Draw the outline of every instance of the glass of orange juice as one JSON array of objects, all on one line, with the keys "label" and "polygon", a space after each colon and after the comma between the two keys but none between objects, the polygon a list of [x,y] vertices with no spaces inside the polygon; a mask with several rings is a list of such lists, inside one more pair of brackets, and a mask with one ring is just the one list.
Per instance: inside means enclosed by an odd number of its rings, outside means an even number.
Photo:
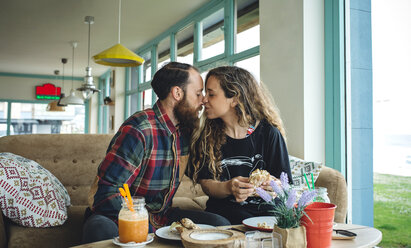
[{"label": "glass of orange juice", "polygon": [[134,242],[138,243],[147,241],[148,229],[148,213],[145,207],[145,201],[143,197],[132,197],[133,204],[132,208],[123,198],[122,207],[119,213],[118,219],[119,235],[119,240],[123,243]]}]

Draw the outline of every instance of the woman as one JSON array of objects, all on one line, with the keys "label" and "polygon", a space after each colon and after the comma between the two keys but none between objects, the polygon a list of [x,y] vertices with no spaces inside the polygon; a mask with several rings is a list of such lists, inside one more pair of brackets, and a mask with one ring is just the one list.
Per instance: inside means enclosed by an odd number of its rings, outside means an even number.
[{"label": "woman", "polygon": [[[191,146],[191,154],[189,172],[195,183],[200,183],[204,192],[210,197],[208,201],[206,210],[226,217],[233,224],[240,224],[244,219],[255,216],[267,215],[267,210],[272,210],[266,205],[260,205],[263,201],[260,197],[256,196],[254,186],[248,182],[248,178],[252,171],[259,169],[267,170],[272,176],[279,178],[282,171],[287,173],[291,182],[291,175],[287,150],[285,140],[285,132],[281,119],[270,98],[266,95],[262,85],[258,83],[249,72],[241,68],[233,66],[225,66],[213,69],[207,74],[205,87],[206,93],[203,102],[205,109],[198,128],[193,134]],[[268,185],[267,181],[264,186]]]}]

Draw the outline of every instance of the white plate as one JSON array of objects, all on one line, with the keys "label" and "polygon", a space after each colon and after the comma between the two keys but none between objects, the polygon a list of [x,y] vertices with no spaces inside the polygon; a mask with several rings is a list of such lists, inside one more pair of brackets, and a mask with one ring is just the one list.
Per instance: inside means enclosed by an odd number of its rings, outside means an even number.
[{"label": "white plate", "polygon": [[[181,240],[181,237],[179,233],[170,229],[170,226],[165,226],[156,230],[155,234],[159,237],[164,239],[173,240]],[[210,225],[200,224],[195,224],[198,226],[202,229],[213,229],[217,227],[215,227]]]},{"label": "white plate", "polygon": [[[271,216],[261,216],[257,217],[248,218],[242,221],[242,223],[246,226],[250,228],[255,229],[262,231],[272,231],[274,227],[274,226],[277,222],[275,217]],[[260,223],[261,224],[265,222],[268,225],[272,227],[270,228],[264,228],[258,227],[258,223]]]},{"label": "white plate", "polygon": [[133,242],[125,243],[120,242],[119,237],[115,237],[113,240],[113,242],[114,244],[122,247],[133,248],[143,247],[147,244],[151,243],[154,239],[153,235],[151,234],[150,233],[147,237],[147,240],[144,242],[137,243]]}]

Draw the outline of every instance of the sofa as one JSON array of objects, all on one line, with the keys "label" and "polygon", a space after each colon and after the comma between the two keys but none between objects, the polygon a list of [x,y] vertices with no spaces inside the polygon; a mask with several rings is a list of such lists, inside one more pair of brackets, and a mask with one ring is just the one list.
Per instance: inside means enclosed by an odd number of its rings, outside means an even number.
[{"label": "sofa", "polygon": [[[45,228],[30,228],[17,225],[1,214],[0,219],[0,247],[68,247],[81,244],[83,218],[84,212],[88,204],[88,193],[96,173],[98,165],[104,157],[108,145],[112,137],[112,134],[32,134],[28,135],[17,135],[0,137],[0,152],[10,152],[35,161],[55,175],[67,189],[71,199],[71,205],[68,209],[68,218],[62,226]],[[335,222],[344,222],[347,209],[347,191],[345,179],[338,171],[327,167],[323,167],[315,184],[318,187],[327,187],[330,201],[337,205],[335,216]],[[185,209],[192,209],[203,210],[208,197],[202,192],[200,185],[194,187],[190,179],[185,176],[173,200],[173,206]]]}]

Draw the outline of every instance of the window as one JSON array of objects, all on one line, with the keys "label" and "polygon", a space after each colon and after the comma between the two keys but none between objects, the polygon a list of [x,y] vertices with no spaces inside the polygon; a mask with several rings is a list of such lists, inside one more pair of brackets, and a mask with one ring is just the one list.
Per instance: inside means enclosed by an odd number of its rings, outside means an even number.
[{"label": "window", "polygon": [[7,115],[8,103],[6,102],[0,102],[0,137],[8,135],[7,134]]},{"label": "window", "polygon": [[64,112],[50,112],[46,111],[47,103],[28,103],[12,102],[11,107],[12,111],[10,123],[12,132],[9,134],[48,134],[57,133],[55,134],[64,133],[84,133],[85,127],[85,105],[70,105],[66,107]]},{"label": "window", "polygon": [[150,51],[146,53],[142,55],[142,56],[145,61],[143,65],[143,81],[139,83],[147,82],[151,81],[151,53]]},{"label": "window", "polygon": [[130,77],[128,84],[129,82],[129,90],[136,90],[138,85],[138,69],[137,67],[133,67],[129,69],[130,76],[129,74],[129,78]]},{"label": "window", "polygon": [[137,98],[138,100],[137,95],[137,93],[135,93],[129,96],[129,105],[130,107],[129,116],[133,114],[140,109],[138,109]]},{"label": "window", "polygon": [[152,108],[152,89],[148,89],[140,93],[142,95],[140,99],[141,99],[142,102],[141,103],[142,109]]},{"label": "window", "polygon": [[193,52],[194,44],[193,39],[194,29],[194,25],[190,25],[179,32],[178,32],[176,36],[177,44],[177,62],[192,64],[193,64]]},{"label": "window", "polygon": [[250,0],[237,0],[237,21],[236,44],[236,53],[238,53],[254,47],[259,46],[260,42],[259,10],[259,4],[258,0],[248,1]]},{"label": "window", "polygon": [[257,82],[260,82],[260,57],[259,55],[237,62],[235,65],[242,68],[247,70],[256,78]]},{"label": "window", "polygon": [[[260,68],[259,64],[259,0],[211,0],[198,10],[168,29],[165,33],[160,34],[157,38],[143,45],[140,50],[137,50],[137,54],[141,54],[146,61],[142,66],[130,72],[128,88],[126,88],[127,101],[125,113],[133,114],[136,111],[151,107],[155,99],[155,95],[152,91],[150,86],[151,76],[153,68],[160,68],[166,63],[170,61],[174,61],[185,63],[192,64],[202,72],[202,76],[205,77],[207,71],[218,66],[235,64],[248,70],[259,80],[259,72]],[[235,53],[225,51],[227,44],[238,44]],[[226,13],[237,13],[237,18],[230,16]],[[233,34],[227,35],[225,30],[233,30]],[[151,58],[155,50],[158,58]],[[157,61],[156,66],[152,66],[152,61]],[[195,34],[201,35],[198,40]],[[139,83],[134,88],[134,82]],[[238,9],[231,9],[236,5]],[[237,1],[237,5],[232,4]],[[236,25],[237,29],[233,29]],[[175,55],[175,59],[171,56]]]},{"label": "window", "polygon": [[224,41],[224,9],[221,9],[206,18],[202,22],[203,31],[202,29],[203,36],[202,41],[203,41],[202,48],[202,52],[200,60],[204,60],[215,56],[224,53],[225,44]]},{"label": "window", "polygon": [[158,48],[158,69],[159,69],[165,65],[167,63],[171,61],[170,54],[170,39],[168,36],[166,39],[164,39],[159,43]]}]

